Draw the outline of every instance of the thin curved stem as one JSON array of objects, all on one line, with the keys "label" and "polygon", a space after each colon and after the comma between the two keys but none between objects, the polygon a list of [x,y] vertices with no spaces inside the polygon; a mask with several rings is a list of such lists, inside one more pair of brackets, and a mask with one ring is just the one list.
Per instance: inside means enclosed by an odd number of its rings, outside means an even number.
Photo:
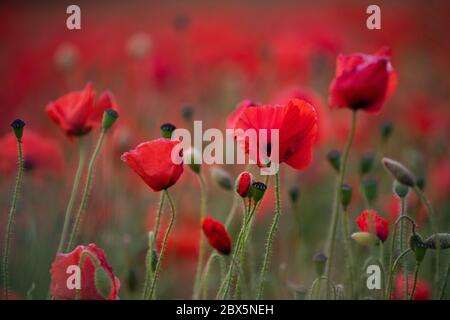
[{"label": "thin curved stem", "polygon": [[349,134],[347,143],[343,153],[342,160],[340,164],[340,168],[335,189],[332,216],[332,222],[330,228],[329,237],[326,250],[327,261],[326,270],[326,277],[329,278],[331,271],[332,266],[334,249],[336,238],[337,224],[341,203],[341,189],[345,178],[345,174],[348,157],[353,141],[356,129],[357,112],[355,109],[352,113],[351,129]]},{"label": "thin curved stem", "polygon": [[[193,299],[198,299],[200,294],[200,284],[202,276],[203,264],[204,264],[205,248],[206,243],[205,242],[205,237],[202,232],[200,236],[199,254],[198,259],[195,279],[194,286],[193,295]],[[201,224],[206,215],[207,195],[207,187],[204,178],[200,172],[197,176],[199,180],[201,189],[201,198],[200,222]]]},{"label": "thin curved stem", "polygon": [[160,220],[164,205],[165,196],[165,192],[162,192],[160,196],[159,208],[155,218],[155,224],[154,228],[153,237],[149,246],[147,257],[146,275],[142,296],[143,300],[148,295],[149,285],[151,280],[153,276],[153,251],[157,242],[159,231],[160,224]]},{"label": "thin curved stem", "polygon": [[392,285],[393,275],[401,259],[412,251],[410,248],[408,248],[399,255],[395,260],[389,273],[388,285],[385,298],[388,299],[390,299],[392,290]]},{"label": "thin curved stem", "polygon": [[79,138],[79,157],[78,166],[76,171],[74,180],[69,200],[67,206],[64,220],[63,227],[59,243],[57,250],[57,253],[61,252],[64,248],[65,243],[68,231],[72,216],[73,206],[77,196],[80,182],[84,165],[86,158],[86,147],[83,138]]},{"label": "thin curved stem", "polygon": [[93,172],[94,172],[95,164],[97,158],[106,135],[106,130],[102,129],[100,136],[89,163],[88,168],[85,187],[83,193],[81,200],[81,203],[77,212],[73,228],[71,234],[70,239],[66,248],[67,253],[72,248],[76,240],[78,234],[81,221],[87,206],[89,197],[92,180]]},{"label": "thin curved stem", "polygon": [[[411,292],[411,296],[410,294],[409,300],[413,300],[416,288],[418,275],[421,263],[417,261],[414,274],[413,286]],[[405,282],[408,282],[408,278],[405,278]]]},{"label": "thin curved stem", "polygon": [[210,270],[211,265],[215,258],[219,261],[221,260],[219,260],[221,256],[215,252],[209,256],[209,257],[206,263],[203,274],[202,281],[202,299],[206,299],[207,297],[208,286]]},{"label": "thin curved stem", "polygon": [[233,196],[233,201],[225,223],[225,227],[228,228],[232,221],[234,217],[237,210],[238,205],[239,201],[239,195],[235,192]]},{"label": "thin curved stem", "polygon": [[166,246],[169,235],[174,223],[176,215],[175,207],[167,189],[163,191],[166,195],[171,211],[171,218],[162,243],[161,251],[157,262],[154,274],[151,285],[150,290],[147,297],[146,298],[150,300],[153,299],[157,281],[158,280],[161,264],[161,263],[163,259]]},{"label": "thin curved stem", "polygon": [[5,240],[3,260],[3,282],[4,290],[3,288],[4,299],[8,301],[9,295],[9,282],[8,275],[10,247],[11,237],[12,237],[14,220],[17,207],[17,203],[20,191],[20,189],[23,173],[23,159],[22,142],[19,138],[17,141],[18,151],[18,165],[17,172],[13,194],[10,210],[9,212],[7,226],[5,236]]},{"label": "thin curved stem", "polygon": [[334,282],[325,276],[321,276],[317,278],[316,278],[313,283],[310,289],[309,296],[309,300],[312,300],[315,290],[316,286],[319,284],[321,280],[326,280],[326,281],[328,285],[332,290],[334,295],[334,299],[336,299],[336,286]]},{"label": "thin curved stem", "polygon": [[275,213],[272,224],[269,231],[268,236],[266,243],[266,248],[264,257],[264,261],[261,269],[259,282],[258,291],[256,298],[257,300],[261,299],[264,289],[265,276],[269,265],[269,261],[271,256],[273,243],[275,234],[277,230],[279,222],[281,215],[280,187],[279,178],[279,171],[275,175],[275,186],[276,204]]},{"label": "thin curved stem", "polygon": [[[400,243],[399,247],[401,253],[402,252],[404,251],[405,242],[404,244],[405,230],[404,221],[400,221]],[[405,217],[406,215],[406,203],[405,198],[401,198],[401,217]],[[403,261],[403,266],[405,279],[408,279],[408,274],[407,263]],[[409,281],[405,280],[405,298],[407,301],[408,297],[408,291],[409,293],[408,286],[408,282]]]},{"label": "thin curved stem", "polygon": [[344,235],[343,233],[344,244],[346,255],[346,261],[348,273],[349,285],[350,297],[353,298],[354,296],[354,280],[353,278],[355,273],[354,272],[354,267],[353,256],[349,239],[350,231],[349,233],[348,220],[348,212],[344,211],[342,215],[341,216],[341,222],[343,226],[342,230],[343,230]]}]

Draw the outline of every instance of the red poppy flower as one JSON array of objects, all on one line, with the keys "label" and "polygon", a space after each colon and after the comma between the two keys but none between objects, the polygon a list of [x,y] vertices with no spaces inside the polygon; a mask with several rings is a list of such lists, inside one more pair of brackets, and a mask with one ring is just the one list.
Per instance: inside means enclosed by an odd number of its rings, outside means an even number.
[{"label": "red poppy flower", "polygon": [[163,138],[153,140],[139,144],[136,148],[121,155],[121,160],[127,163],[144,181],[153,191],[160,191],[169,188],[177,182],[183,172],[182,154],[178,154],[179,158],[177,159],[172,159],[172,151],[180,142],[177,140],[171,140]]},{"label": "red poppy flower", "polygon": [[[313,106],[303,100],[298,99],[294,99],[283,105],[263,105],[255,107],[249,107],[244,110],[239,117],[235,125],[235,129],[241,129],[245,131],[249,129],[255,129],[258,133],[260,129],[279,129],[278,163],[285,163],[296,169],[304,169],[310,164],[312,156],[312,146],[317,140],[317,134],[318,130],[317,121],[317,115]],[[257,150],[261,151],[266,147],[267,155],[272,161],[277,160],[272,158],[270,154],[272,149],[272,136],[270,131],[267,131],[267,146],[260,145],[264,142],[257,138]],[[248,136],[239,142],[244,142],[245,150],[248,154],[250,148]],[[260,165],[262,162],[258,155],[258,159],[253,159]]]},{"label": "red poppy flower", "polygon": [[[79,298],[83,300],[115,300],[119,299],[118,294],[120,287],[120,280],[115,276],[111,267],[106,259],[103,249],[97,248],[95,244],[91,244],[87,246],[78,246],[71,252],[66,254],[62,253],[58,253],[55,260],[52,264],[51,269],[51,294],[55,299],[62,300],[71,300],[76,299],[76,288],[71,289],[67,288],[70,281],[69,277],[74,275],[68,271],[68,268],[73,265],[80,267],[81,275],[80,283]],[[99,267],[104,269],[110,280],[111,287],[110,294],[105,298],[98,290],[95,283],[95,275],[97,263]],[[80,259],[83,253],[83,264],[80,266]],[[91,255],[95,257],[98,261],[93,261]],[[88,251],[89,254],[84,253]]]},{"label": "red poppy flower", "polygon": [[[30,128],[24,131],[22,139],[23,147],[24,169],[30,172],[35,176],[43,176],[47,174],[62,174],[64,167],[63,157],[60,149],[56,142],[51,139],[42,136],[34,132]],[[5,175],[15,173],[17,168],[17,139],[13,132],[11,132],[0,139],[0,172]]]},{"label": "red poppy flower", "polygon": [[104,110],[109,109],[117,109],[117,106],[111,94],[108,92],[103,93],[97,101],[95,101],[95,92],[91,83],[88,83],[82,91],[71,92],[59,98],[55,101],[49,103],[46,108],[46,111],[50,118],[63,129],[70,138],[86,134],[92,130],[92,128],[100,124]]},{"label": "red poppy flower", "polygon": [[228,255],[231,251],[231,240],[229,235],[223,224],[218,221],[213,219],[207,216],[202,223],[202,228],[205,235],[209,243],[213,247],[222,254]]},{"label": "red poppy flower", "polygon": [[226,123],[226,127],[230,129],[234,129],[239,118],[246,108],[250,107],[254,107],[257,106],[253,101],[249,99],[245,99],[239,103],[233,111],[228,117]]},{"label": "red poppy flower", "polygon": [[[416,284],[416,288],[414,293],[413,300],[429,300],[431,295],[431,287],[425,280],[418,279]],[[397,276],[395,281],[395,285],[392,296],[392,300],[405,300],[405,275],[402,273]],[[410,294],[411,294],[414,280],[411,274],[408,278],[408,298]]]},{"label": "red poppy flower", "polygon": [[381,241],[385,241],[388,237],[389,231],[389,224],[387,220],[379,216],[377,211],[373,210],[365,210],[360,216],[356,218],[356,222],[361,232],[369,232],[375,234]]},{"label": "red poppy flower", "polygon": [[337,59],[336,75],[330,86],[329,92],[330,106],[338,108],[349,108],[354,110],[361,109],[371,112],[379,112],[386,99],[392,95],[397,83],[397,79],[396,74],[390,62],[390,54],[389,49],[384,48],[372,55],[359,53],[348,55],[340,54]]},{"label": "red poppy flower", "polygon": [[246,198],[249,193],[251,189],[252,181],[252,177],[251,173],[244,171],[239,176],[237,180],[236,187],[236,191],[241,197]]}]

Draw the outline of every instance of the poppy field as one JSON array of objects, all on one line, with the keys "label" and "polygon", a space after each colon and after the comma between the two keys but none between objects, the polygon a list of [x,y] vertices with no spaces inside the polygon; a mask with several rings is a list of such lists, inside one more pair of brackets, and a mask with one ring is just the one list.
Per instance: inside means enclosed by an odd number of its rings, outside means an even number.
[{"label": "poppy field", "polygon": [[450,134],[450,78],[449,4],[444,1],[380,1],[374,10],[369,1],[265,1],[79,2],[75,7],[63,2],[22,2],[0,5],[0,192],[0,300],[151,300],[156,299],[443,300],[450,299],[450,161],[448,142]]}]

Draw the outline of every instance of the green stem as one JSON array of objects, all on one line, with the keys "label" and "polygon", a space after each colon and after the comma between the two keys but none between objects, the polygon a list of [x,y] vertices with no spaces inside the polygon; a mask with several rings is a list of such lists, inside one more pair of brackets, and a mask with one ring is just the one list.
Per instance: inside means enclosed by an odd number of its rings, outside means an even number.
[{"label": "green stem", "polygon": [[[392,289],[393,276],[396,269],[401,259],[412,251],[410,248],[408,248],[399,255],[395,260],[390,270],[389,275],[388,284],[385,298],[388,299],[392,298],[391,297]],[[408,279],[404,280],[407,281],[407,280]]]},{"label": "green stem", "polygon": [[63,251],[67,236],[69,225],[71,221],[74,202],[75,202],[78,191],[83,169],[86,157],[86,151],[85,144],[82,138],[79,138],[79,160],[72,188],[68,204],[67,205],[61,236],[57,250],[57,254],[58,253]]},{"label": "green stem", "polygon": [[82,218],[87,206],[90,190],[95,163],[104,140],[106,135],[106,130],[102,129],[101,134],[89,163],[88,168],[85,187],[83,193],[78,211],[76,215],[75,222],[71,234],[70,239],[66,248],[66,250],[68,253],[73,246],[76,240]]},{"label": "green stem", "polygon": [[259,282],[258,291],[256,298],[257,300],[261,299],[264,289],[265,276],[269,265],[269,261],[271,256],[274,237],[278,226],[281,214],[280,190],[279,175],[279,171],[275,175],[275,186],[276,204],[275,213],[272,224],[269,231],[268,236],[266,243],[266,248],[264,257],[264,261],[261,269]]},{"label": "green stem", "polygon": [[233,200],[232,205],[228,214],[227,217],[225,224],[225,227],[228,228],[232,221],[234,217],[238,206],[239,198],[240,198],[236,191],[233,196]]},{"label": "green stem", "polygon": [[175,207],[167,189],[163,191],[165,193],[168,200],[171,211],[171,217],[168,228],[167,228],[163,241],[160,254],[157,262],[150,290],[147,297],[146,298],[150,300],[154,298],[153,297],[155,290],[160,270],[161,263],[163,259],[167,241],[171,230],[173,226],[175,219],[176,214]]},{"label": "green stem", "polygon": [[337,180],[337,184],[335,189],[334,198],[332,217],[332,223],[330,227],[329,237],[326,252],[327,260],[326,273],[326,277],[329,278],[331,271],[332,266],[334,249],[336,238],[336,233],[338,217],[340,209],[341,203],[341,190],[345,177],[345,173],[348,156],[351,148],[356,129],[357,110],[352,112],[352,116],[351,127],[346,146],[343,155]]},{"label": "green stem", "polygon": [[[336,297],[336,286],[334,282],[325,276],[321,276],[321,277],[316,278],[312,284],[309,294],[309,300],[312,300],[315,296],[314,294],[316,286],[319,285],[321,280],[326,280],[326,281],[328,285],[332,290],[334,295],[334,300]],[[320,289],[319,290],[320,292]]]},{"label": "green stem", "polygon": [[215,258],[220,259],[220,255],[214,252],[209,257],[206,263],[203,274],[202,285],[202,299],[206,299],[208,294],[208,286],[210,270],[210,267]]},{"label": "green stem", "polygon": [[155,244],[157,243],[159,231],[160,224],[160,220],[164,205],[165,196],[165,192],[162,192],[160,196],[159,208],[155,220],[155,224],[154,228],[153,237],[149,246],[147,257],[147,261],[148,265],[146,265],[146,276],[142,296],[142,300],[148,295],[149,285],[151,280],[153,276],[153,251],[155,248]]},{"label": "green stem", "polygon": [[[405,221],[402,220],[400,223],[400,243],[399,248],[401,253],[402,251],[403,253],[405,245],[404,240],[405,235],[404,234],[405,232],[404,227]],[[407,301],[408,297],[408,293],[409,291],[407,278],[408,280],[408,274],[407,263],[408,262],[404,261],[403,266],[405,279],[405,298]],[[401,198],[401,217],[402,217],[406,216],[405,207],[406,207],[406,203],[405,198]]]},{"label": "green stem", "polygon": [[341,222],[343,226],[343,233],[344,244],[346,255],[346,261],[348,273],[349,285],[350,297],[353,298],[354,296],[354,278],[353,280],[354,272],[354,267],[353,256],[351,246],[349,239],[350,234],[349,230],[348,221],[348,212],[344,211],[342,215],[341,216]]},{"label": "green stem", "polygon": [[[198,299],[200,294],[200,290],[203,266],[204,262],[205,250],[205,236],[201,232],[200,238],[199,253],[197,266],[193,294],[193,299]],[[199,180],[201,189],[201,198],[200,222],[201,224],[206,215],[207,193],[207,187],[204,178],[200,172],[197,176]]]},{"label": "green stem", "polygon": [[[435,219],[436,216],[433,208],[431,204],[421,189],[417,186],[415,186],[414,189],[420,200],[424,205],[426,208],[427,213],[430,221],[432,232],[436,234],[438,233],[438,230],[437,225]],[[439,288],[440,265],[440,244],[438,240],[436,243],[436,261],[434,281],[434,288]]]},{"label": "green stem", "polygon": [[5,237],[4,253],[3,258],[3,273],[4,299],[8,301],[9,293],[9,288],[8,269],[9,265],[10,243],[13,231],[13,227],[18,198],[19,196],[20,188],[23,172],[23,159],[22,142],[19,138],[17,141],[18,151],[18,166],[15,184],[13,194],[12,201],[9,213]]},{"label": "green stem", "polygon": [[450,275],[450,257],[447,264],[447,272],[444,279],[440,292],[439,297],[440,300],[444,299],[444,297],[448,280]]},{"label": "green stem", "polygon": [[[414,274],[413,288],[412,286],[411,294],[409,300],[413,300],[415,292],[417,281],[419,271],[421,263],[417,261]],[[405,282],[408,282],[408,278],[405,278]]]}]

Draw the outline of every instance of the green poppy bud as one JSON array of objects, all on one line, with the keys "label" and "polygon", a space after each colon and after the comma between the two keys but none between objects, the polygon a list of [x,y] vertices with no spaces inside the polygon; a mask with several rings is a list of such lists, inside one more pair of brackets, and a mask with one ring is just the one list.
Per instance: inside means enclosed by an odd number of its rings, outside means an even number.
[{"label": "green poppy bud", "polygon": [[315,265],[316,273],[318,277],[322,276],[324,274],[326,263],[328,258],[322,253],[319,253],[315,255],[314,254],[313,261]]},{"label": "green poppy bud", "polygon": [[18,141],[21,141],[22,135],[23,137],[23,132],[25,124],[25,122],[20,119],[15,119],[11,124],[11,128],[12,126],[15,135]]},{"label": "green poppy bud", "polygon": [[394,180],[393,187],[394,194],[395,194],[400,198],[405,198],[409,192],[409,187],[401,183],[396,180]]},{"label": "green poppy bud", "polygon": [[170,123],[166,123],[160,126],[161,133],[161,136],[164,138],[171,139],[173,131],[175,131],[176,127],[172,124]]},{"label": "green poppy bud", "polygon": [[366,152],[362,157],[360,161],[360,174],[363,175],[364,175],[371,171],[371,168],[372,170],[375,159],[375,153],[373,152]]},{"label": "green poppy bud", "polygon": [[102,127],[105,131],[109,129],[115,122],[118,119],[119,115],[115,110],[111,109],[108,109],[104,111],[102,123]]},{"label": "green poppy bud", "polygon": [[362,186],[363,192],[369,204],[373,204],[376,199],[378,195],[378,185],[377,181],[373,178],[371,177],[367,177],[369,178],[365,178],[362,182]]},{"label": "green poppy bud", "polygon": [[343,184],[341,188],[341,203],[344,209],[345,211],[351,202],[352,196],[352,188],[351,186],[347,184]]},{"label": "green poppy bud", "polygon": [[414,252],[415,253],[416,261],[421,262],[424,258],[426,253],[427,245],[423,242],[421,237],[417,234],[412,234],[409,241],[410,247]]},{"label": "green poppy bud", "polygon": [[332,167],[338,172],[340,171],[341,154],[339,151],[335,150],[332,150],[327,153],[327,158]]}]

